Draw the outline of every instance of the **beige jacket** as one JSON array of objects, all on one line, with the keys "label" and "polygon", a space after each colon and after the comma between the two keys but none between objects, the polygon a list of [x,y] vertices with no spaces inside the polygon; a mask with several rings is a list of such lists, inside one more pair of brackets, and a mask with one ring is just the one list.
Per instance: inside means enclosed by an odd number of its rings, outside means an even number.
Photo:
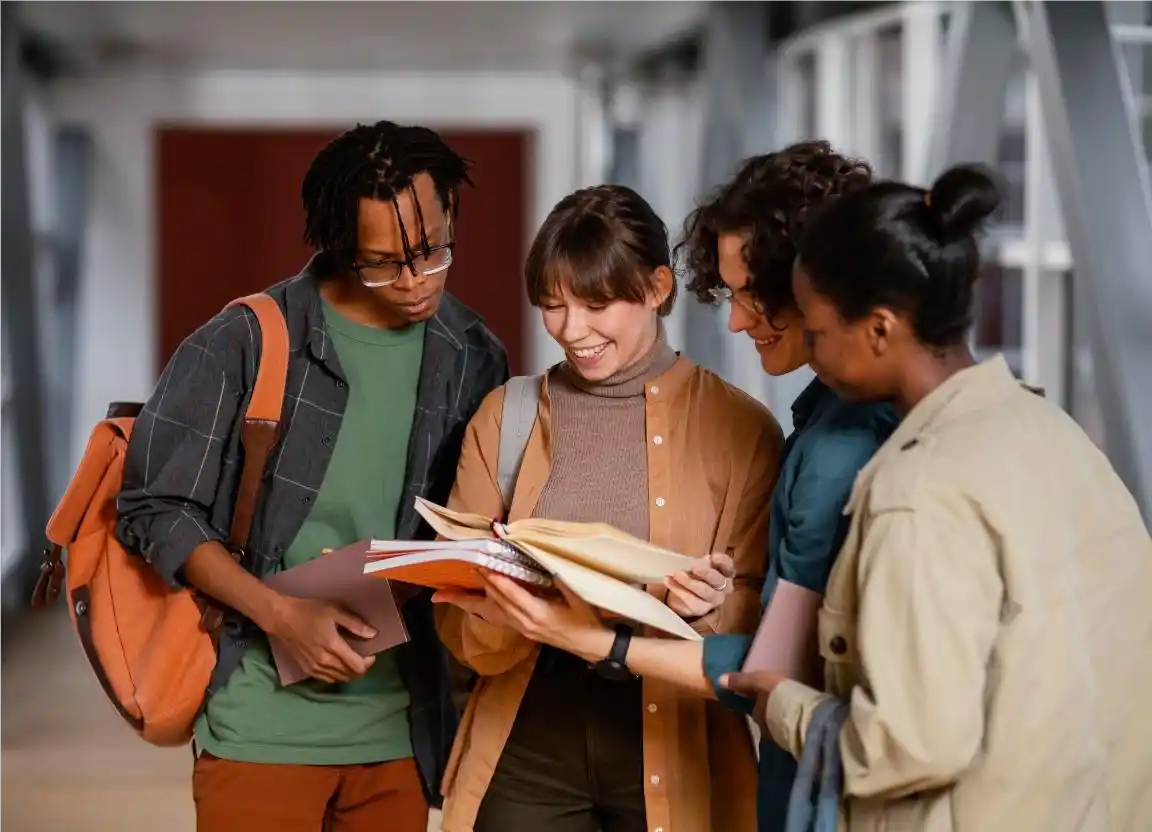
[{"label": "beige jacket", "polygon": [[[682,357],[672,368],[649,384],[645,394],[651,541],[692,557],[723,550],[733,554],[737,573],[734,592],[721,607],[696,623],[698,631],[752,633],[760,616],[760,594],[766,569],[769,501],[783,443],[780,427],[763,406]],[[695,698],[670,685],[645,678],[643,688],[645,802],[651,832],[753,832],[755,826],[756,757],[745,719],[714,702]],[[531,677],[539,648],[511,629],[498,628],[455,607],[439,606],[437,631],[456,657],[482,675],[465,712],[443,785],[446,802],[443,827],[446,832],[470,832]],[[467,428],[450,507],[495,518],[503,512],[496,473],[503,388],[485,400]],[[510,511],[511,520],[530,516],[551,468],[549,402],[545,384],[537,422],[527,446]],[[664,589],[658,586],[650,590],[663,599]]]},{"label": "beige jacket", "polygon": [[[821,651],[826,661],[826,690],[851,704],[840,742],[846,772],[842,829],[947,832],[1145,832],[1152,829],[1152,542],[1134,500],[1102,455],[1066,413],[1016,382],[1002,358],[958,373],[918,405],[858,477],[847,511],[854,513],[851,528],[830,580],[820,623]],[[790,681],[780,685],[768,700],[766,718],[774,740],[798,756],[813,709],[827,695]]]}]

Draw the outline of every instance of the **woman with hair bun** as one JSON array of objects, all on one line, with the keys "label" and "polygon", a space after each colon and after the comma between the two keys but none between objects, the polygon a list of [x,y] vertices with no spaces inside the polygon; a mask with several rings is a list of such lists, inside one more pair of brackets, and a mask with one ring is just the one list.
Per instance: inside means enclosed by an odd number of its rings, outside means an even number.
[{"label": "woman with hair bun", "polygon": [[828,583],[819,627],[826,682],[822,691],[770,673],[732,674],[721,684],[759,697],[761,721],[775,741],[813,769],[823,747],[825,783],[843,782],[829,797],[848,830],[1123,832],[1152,829],[1152,602],[1152,541],[1134,500],[1107,460],[1067,413],[1015,380],[1002,356],[977,364],[966,344],[979,261],[976,232],[998,203],[997,187],[983,169],[961,166],[944,173],[929,191],[897,183],[878,184],[839,199],[813,217],[801,237],[792,286],[811,341],[813,365],[822,381],[850,400],[891,402],[905,414],[900,427],[862,470],[850,500],[851,526]]}]

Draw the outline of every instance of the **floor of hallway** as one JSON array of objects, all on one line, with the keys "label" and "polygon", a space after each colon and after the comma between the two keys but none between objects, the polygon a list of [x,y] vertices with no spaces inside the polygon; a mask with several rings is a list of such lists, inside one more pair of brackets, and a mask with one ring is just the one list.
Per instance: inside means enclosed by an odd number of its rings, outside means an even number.
[{"label": "floor of hallway", "polygon": [[[190,782],[191,752],[189,748],[157,749],[142,742],[123,724],[110,706],[85,661],[63,606],[11,623],[5,622],[0,660],[0,731],[3,740],[0,749],[0,824],[5,832],[192,832],[195,828]],[[434,817],[429,832],[440,828]]]}]

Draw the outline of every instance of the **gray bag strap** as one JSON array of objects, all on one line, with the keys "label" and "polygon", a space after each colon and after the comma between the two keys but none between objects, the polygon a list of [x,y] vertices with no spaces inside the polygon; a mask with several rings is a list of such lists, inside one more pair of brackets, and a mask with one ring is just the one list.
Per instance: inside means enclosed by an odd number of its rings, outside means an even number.
[{"label": "gray bag strap", "polygon": [[505,384],[500,433],[497,480],[503,497],[505,513],[509,510],[516,481],[521,467],[527,444],[536,420],[542,385],[543,375],[513,377]]}]

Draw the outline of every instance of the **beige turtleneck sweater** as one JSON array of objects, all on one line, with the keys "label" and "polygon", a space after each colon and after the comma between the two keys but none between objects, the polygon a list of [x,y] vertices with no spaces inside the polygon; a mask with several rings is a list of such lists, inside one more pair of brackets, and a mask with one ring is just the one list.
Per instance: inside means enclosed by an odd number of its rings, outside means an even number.
[{"label": "beige turtleneck sweater", "polygon": [[662,324],[653,347],[638,361],[600,382],[585,380],[567,363],[561,364],[550,376],[548,390],[551,416],[552,456],[549,476],[533,513],[537,517],[576,522],[605,522],[644,540],[649,538],[649,521],[645,402],[645,384],[670,369],[679,356],[668,345]]}]

